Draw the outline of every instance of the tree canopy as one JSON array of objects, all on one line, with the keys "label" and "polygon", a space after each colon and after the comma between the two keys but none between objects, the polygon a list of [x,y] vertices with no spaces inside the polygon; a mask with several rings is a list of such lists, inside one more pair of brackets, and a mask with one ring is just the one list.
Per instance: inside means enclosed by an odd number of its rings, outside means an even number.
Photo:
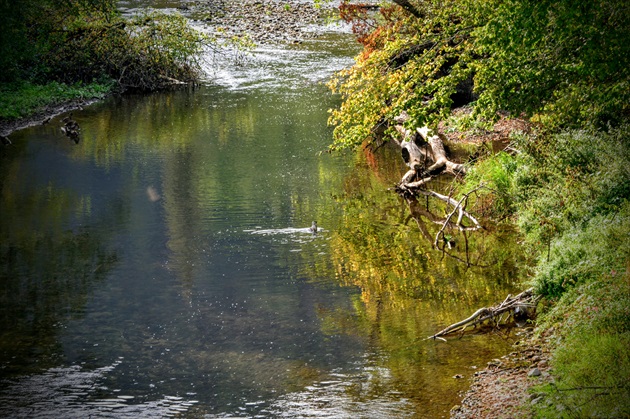
[{"label": "tree canopy", "polygon": [[472,105],[474,117],[481,122],[495,119],[498,111],[506,111],[516,116],[523,114],[551,129],[592,125],[618,124],[630,112],[630,5],[622,0],[604,0],[588,2],[573,0],[550,1],[500,0],[420,0],[407,3],[409,7],[381,7],[378,14],[349,3],[342,4],[342,17],[351,22],[365,48],[351,69],[341,71],[329,85],[344,98],[341,107],[332,111],[330,122],[336,126],[334,148],[354,147],[373,138],[374,134],[388,128],[391,121],[404,110],[411,116],[406,125],[436,127],[438,122],[448,116],[452,108],[466,104]]}]

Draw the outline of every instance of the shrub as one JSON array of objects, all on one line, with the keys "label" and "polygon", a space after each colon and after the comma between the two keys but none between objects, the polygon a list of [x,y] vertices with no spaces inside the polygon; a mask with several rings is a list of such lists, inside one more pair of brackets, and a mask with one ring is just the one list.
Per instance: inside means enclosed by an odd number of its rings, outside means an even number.
[{"label": "shrub", "polygon": [[630,260],[630,204],[626,204],[619,213],[604,215],[598,215],[592,218],[586,226],[575,226],[554,240],[548,260],[544,260],[539,263],[533,284],[539,293],[552,298],[557,298],[570,288],[592,282],[610,272],[624,272],[626,261]]},{"label": "shrub", "polygon": [[519,226],[526,236],[528,245],[538,247],[540,253],[548,255],[552,239],[575,227],[586,227],[592,218],[599,215],[606,216],[619,210],[630,197],[630,170],[627,163],[630,159],[630,145],[624,140],[630,133],[630,126],[623,125],[610,131],[584,130],[569,131],[535,141],[523,142],[519,145],[524,152],[519,155],[518,168],[514,173],[514,205],[519,214]]},{"label": "shrub", "polygon": [[128,19],[122,18],[117,11],[115,2],[108,0],[91,0],[54,2],[46,0],[26,0],[21,7],[8,7],[6,16],[0,20],[3,25],[3,41],[7,33],[13,33],[1,50],[13,50],[26,43],[30,46],[19,53],[12,53],[0,58],[3,69],[2,81],[6,82],[26,80],[41,84],[54,81],[70,84],[80,82],[88,84],[107,77],[114,80],[123,87],[144,90],[155,90],[178,82],[195,82],[199,75],[198,55],[209,41],[206,36],[191,28],[184,17],[178,14],[151,13]]},{"label": "shrub", "polygon": [[514,214],[514,202],[513,198],[514,190],[514,174],[517,167],[517,158],[505,152],[500,152],[481,161],[473,167],[466,177],[466,184],[461,190],[471,190],[482,183],[485,187],[478,192],[476,202],[482,212],[495,218],[505,218]]}]

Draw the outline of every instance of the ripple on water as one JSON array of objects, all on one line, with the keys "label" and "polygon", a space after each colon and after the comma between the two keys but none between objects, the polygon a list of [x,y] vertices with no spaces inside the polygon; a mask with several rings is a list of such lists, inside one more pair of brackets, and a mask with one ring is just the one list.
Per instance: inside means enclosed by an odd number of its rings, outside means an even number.
[{"label": "ripple on water", "polygon": [[165,396],[157,400],[134,404],[135,395],[114,395],[118,390],[112,390],[113,395],[99,398],[96,394],[109,391],[100,384],[107,374],[115,369],[123,360],[118,360],[110,365],[92,370],[84,369],[77,365],[66,367],[52,368],[38,374],[0,381],[0,386],[4,389],[0,393],[0,417],[23,418],[67,418],[108,417],[127,418],[166,417],[187,411],[198,401],[176,396]]},{"label": "ripple on water", "polygon": [[[285,89],[289,88],[300,89],[308,85],[323,83],[328,80],[333,73],[353,64],[353,59],[347,54],[338,54],[326,48],[322,48],[319,44],[329,42],[325,39],[307,41],[298,47],[289,45],[269,46],[261,46],[246,53],[242,53],[238,60],[238,65],[234,65],[234,61],[223,57],[210,57],[204,70],[209,82],[236,90],[245,90],[262,88],[273,89],[280,88]],[[328,35],[339,37],[349,35],[339,34]]]},{"label": "ripple on water", "polygon": [[378,371],[368,368],[357,374],[333,373],[328,379],[313,383],[302,390],[286,394],[273,401],[263,401],[245,402],[239,409],[243,416],[222,414],[205,416],[209,418],[240,417],[309,418],[370,418],[374,419],[389,418],[404,418],[414,416],[413,406],[408,400],[401,398],[399,393],[394,391],[382,394],[375,398],[373,385],[374,377],[387,378],[387,372],[379,368]]}]

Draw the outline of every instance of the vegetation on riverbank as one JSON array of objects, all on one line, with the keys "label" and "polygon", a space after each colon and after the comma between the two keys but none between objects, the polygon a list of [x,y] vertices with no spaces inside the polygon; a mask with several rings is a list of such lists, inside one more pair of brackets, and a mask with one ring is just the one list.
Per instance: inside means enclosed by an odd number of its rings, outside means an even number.
[{"label": "vegetation on riverbank", "polygon": [[513,145],[522,152],[513,155],[503,152],[489,158],[475,167],[469,182],[486,180],[500,211],[511,211],[524,238],[523,245],[528,253],[537,254],[538,261],[528,282],[548,301],[547,310],[539,317],[537,334],[554,331],[550,346],[556,383],[539,390],[548,393],[545,402],[537,405],[541,417],[559,416],[576,417],[626,417],[630,414],[628,377],[630,373],[630,359],[626,351],[630,344],[630,228],[630,147],[625,139],[630,133],[630,126],[625,125],[605,132],[589,129],[563,132],[534,140],[524,136]]},{"label": "vegetation on riverbank", "polygon": [[196,82],[200,75],[199,59],[201,50],[210,42],[208,38],[189,26],[186,19],[176,14],[149,13],[130,18],[123,18],[116,8],[116,2],[111,0],[56,1],[48,0],[27,0],[17,7],[8,2],[0,2],[0,119],[12,119],[22,117],[43,107],[72,99],[84,99],[99,98],[113,90],[155,90],[178,84]]},{"label": "vegetation on riverbank", "polygon": [[53,81],[46,84],[34,84],[29,82],[13,83],[0,86],[0,119],[4,119],[8,120],[26,117],[43,108],[60,104],[72,100],[80,99],[78,100],[100,99],[110,93],[113,86],[113,82],[94,83],[86,84],[78,83],[70,85]]},{"label": "vegetation on riverbank", "polygon": [[519,225],[525,251],[536,256],[528,281],[545,300],[545,308],[538,322],[538,334],[554,335],[549,344],[555,383],[538,390],[543,394],[531,408],[541,417],[629,417],[630,361],[627,352],[630,342],[630,149],[627,138],[630,133],[630,6],[621,0],[606,0],[579,4],[569,0],[540,2],[456,0],[447,2],[411,1],[419,17],[395,6],[381,8],[379,15],[358,6],[341,7],[365,47],[354,67],[338,74],[330,86],[343,97],[343,104],[330,115],[335,127],[335,149],[371,144],[393,131],[395,118],[404,111],[411,117],[404,123],[409,130],[425,125],[436,130],[456,106],[469,105],[473,110],[457,120],[458,126],[483,132],[501,114],[528,118],[534,125],[534,131],[513,136],[510,150],[491,155],[474,165],[461,191],[467,191],[483,182],[486,188],[476,196],[478,208],[492,202],[492,215]]}]

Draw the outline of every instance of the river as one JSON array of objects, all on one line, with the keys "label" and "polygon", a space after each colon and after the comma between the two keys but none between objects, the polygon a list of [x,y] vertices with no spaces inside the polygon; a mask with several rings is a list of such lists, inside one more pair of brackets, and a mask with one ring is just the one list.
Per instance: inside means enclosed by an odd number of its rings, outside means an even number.
[{"label": "river", "polygon": [[[498,226],[469,239],[474,267],[435,252],[408,218],[405,204],[389,189],[404,170],[394,153],[323,154],[332,139],[326,111],[340,103],[322,84],[334,71],[351,64],[357,49],[350,35],[333,29],[299,45],[260,48],[240,64],[215,67],[202,87],[164,93],[114,97],[72,113],[82,130],[79,145],[62,135],[59,116],[49,124],[25,129],[12,134],[13,145],[0,150],[0,416],[17,418],[154,417],[375,418],[446,417],[477,368],[508,350],[514,334],[469,335],[448,342],[428,341],[423,338],[518,289],[514,236]],[[315,219],[320,229],[315,235],[307,229]]]}]

